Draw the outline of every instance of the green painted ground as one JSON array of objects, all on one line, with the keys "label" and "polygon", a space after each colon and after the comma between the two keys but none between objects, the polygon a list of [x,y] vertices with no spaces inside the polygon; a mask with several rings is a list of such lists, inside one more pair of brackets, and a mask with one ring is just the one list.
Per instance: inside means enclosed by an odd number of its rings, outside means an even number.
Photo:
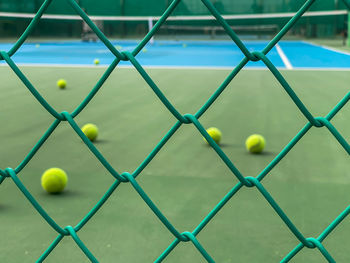
[{"label": "green painted ground", "polygon": [[[245,176],[255,176],[273,159],[307,122],[269,71],[242,71],[200,121],[205,127],[216,126],[223,132],[223,150]],[[317,237],[349,204],[350,168],[348,155],[326,129],[313,128],[265,179],[263,184],[290,218],[306,237]],[[182,126],[138,178],[138,182],[179,231],[192,231],[237,181],[210,147],[206,146],[194,125]],[[174,119],[134,70],[118,69],[112,75],[100,92],[76,120],[80,126],[88,122],[98,125],[100,132],[96,146],[119,172],[135,170],[174,123]],[[19,176],[33,195],[61,227],[77,224],[89,211],[113,182],[113,178],[98,162],[67,123],[62,123]],[[236,195],[198,236],[200,242],[217,262],[279,262],[298,242],[257,190],[244,188]],[[129,184],[121,184],[104,206],[78,234],[81,239],[101,262],[153,262],[174,239]],[[45,111],[8,68],[1,67],[0,128],[0,168],[15,167],[20,163],[53,121],[53,117]],[[57,235],[32,207],[10,179],[6,179],[0,187],[0,262],[35,262]],[[59,111],[72,111],[83,99],[103,72],[102,68],[83,69],[73,68],[23,68],[24,72],[48,101]],[[229,73],[228,71],[198,70],[147,70],[152,77],[181,113],[194,113],[208,98]],[[346,72],[283,71],[284,75],[314,116],[325,116],[349,91],[350,75]],[[350,262],[348,251],[350,224],[347,219],[323,243],[338,262]],[[63,195],[49,196],[40,187],[40,177],[44,170],[54,166],[63,168],[69,175],[68,185]],[[45,262],[89,262],[70,237],[65,237]],[[190,242],[178,246],[164,262],[205,262]],[[244,141],[252,133],[262,133],[268,141],[265,154],[253,156],[245,152]],[[350,136],[349,116],[350,109],[348,105],[331,121],[349,142]],[[325,262],[318,250],[304,249],[292,262]],[[68,80],[68,88],[61,92],[54,84],[59,77]]]}]

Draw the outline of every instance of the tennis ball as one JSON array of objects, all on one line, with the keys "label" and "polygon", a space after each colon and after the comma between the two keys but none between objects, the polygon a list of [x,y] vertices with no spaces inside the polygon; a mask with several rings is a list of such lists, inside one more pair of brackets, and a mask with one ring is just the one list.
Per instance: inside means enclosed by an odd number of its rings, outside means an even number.
[{"label": "tennis ball", "polygon": [[95,65],[99,65],[100,63],[99,59],[95,59],[94,62]]},{"label": "tennis ball", "polygon": [[67,85],[67,82],[63,79],[59,79],[57,82],[57,86],[61,89],[65,89]]},{"label": "tennis ball", "polygon": [[119,45],[117,45],[114,47],[118,50],[122,50],[123,47]]},{"label": "tennis ball", "polygon": [[[211,127],[206,130],[207,132],[214,141],[218,144],[220,143],[222,137],[222,133],[221,132],[218,128],[212,127]],[[206,139],[204,138],[203,138],[205,142],[207,142],[208,143]]]},{"label": "tennis ball", "polygon": [[143,48],[142,51],[144,53],[148,52],[147,48]]},{"label": "tennis ball", "polygon": [[38,48],[40,47],[40,44],[36,44],[35,47]]},{"label": "tennis ball", "polygon": [[98,129],[96,125],[89,123],[83,126],[81,130],[82,130],[85,135],[87,136],[90,141],[95,141],[98,135]]},{"label": "tennis ball", "polygon": [[265,140],[263,136],[256,134],[252,134],[254,135],[249,136],[246,141],[246,147],[249,152],[254,153],[260,153],[264,150],[265,144]]},{"label": "tennis ball", "polygon": [[66,185],[68,180],[67,175],[64,170],[63,170],[59,168],[50,168],[44,172],[41,178],[41,184],[44,190],[51,194],[59,193],[63,191]]},{"label": "tennis ball", "polygon": [[182,48],[186,48],[187,46],[187,44],[185,42],[182,46],[184,47]]}]

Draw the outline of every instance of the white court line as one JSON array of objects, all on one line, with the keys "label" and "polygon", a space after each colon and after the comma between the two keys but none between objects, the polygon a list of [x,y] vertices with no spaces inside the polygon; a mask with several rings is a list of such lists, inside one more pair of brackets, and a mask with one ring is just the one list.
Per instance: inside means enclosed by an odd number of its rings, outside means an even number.
[{"label": "white court line", "polygon": [[[47,67],[70,68],[92,68],[99,69],[97,68],[105,69],[109,67],[109,65],[97,65],[99,66],[94,65],[74,64],[42,64],[20,63],[15,64],[20,67]],[[234,66],[230,67],[226,67],[204,66],[165,66],[161,65],[149,66],[144,66],[144,68],[149,69],[164,69],[181,70],[185,69],[202,70],[228,70],[232,71],[234,68]],[[297,68],[293,67],[292,71],[350,71],[350,67],[348,68],[332,68],[324,67],[320,68],[314,67],[299,67]],[[268,71],[268,68],[264,67],[245,67],[241,70],[255,70],[264,71],[264,70]],[[135,67],[131,65],[118,65],[117,68],[124,68],[131,69]],[[277,67],[278,70],[291,70],[284,67]],[[0,63],[0,67],[4,67],[9,66],[5,63]]]},{"label": "white court line", "polygon": [[350,53],[345,51],[342,51],[337,49],[322,45],[319,45],[311,42],[305,41],[301,41],[301,42],[314,46],[322,48],[328,50],[338,53],[350,56]]},{"label": "white court line", "polygon": [[293,69],[293,67],[289,60],[278,43],[275,46],[277,51],[283,62],[286,68],[290,70],[291,69]]}]

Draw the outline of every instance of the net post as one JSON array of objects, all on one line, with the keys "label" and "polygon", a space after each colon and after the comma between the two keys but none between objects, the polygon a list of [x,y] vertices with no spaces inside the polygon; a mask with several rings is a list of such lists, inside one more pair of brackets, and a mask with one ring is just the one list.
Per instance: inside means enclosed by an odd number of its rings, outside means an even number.
[{"label": "net post", "polygon": [[[154,18],[150,17],[148,19],[148,32],[150,32],[152,30],[153,26],[153,19]],[[154,36],[152,36],[152,38],[150,40],[150,44],[152,44],[153,46],[154,42]]]}]

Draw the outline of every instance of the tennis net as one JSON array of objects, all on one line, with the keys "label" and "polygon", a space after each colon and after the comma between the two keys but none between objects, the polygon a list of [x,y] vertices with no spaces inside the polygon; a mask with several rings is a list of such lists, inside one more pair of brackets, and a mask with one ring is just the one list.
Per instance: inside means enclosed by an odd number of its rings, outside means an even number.
[{"label": "tennis net", "polygon": [[[178,39],[187,38],[196,39],[223,39],[227,37],[223,29],[218,23],[213,16],[202,15],[200,16],[171,16],[155,35],[155,38]],[[334,10],[332,11],[312,11],[306,12],[293,29],[289,32],[287,36],[306,38],[323,38],[339,36],[346,36],[348,25],[347,20],[348,10]],[[240,14],[223,16],[231,27],[239,35],[244,37],[256,39],[265,38],[271,38],[277,34],[287,22],[290,18],[294,16],[295,12],[286,12],[282,13]],[[160,18],[159,16],[90,16],[90,19],[95,22],[107,37],[124,38],[140,38],[149,32],[152,27]],[[85,40],[97,40],[90,28],[85,26],[80,16],[72,15],[44,14],[32,36],[51,37],[61,36],[78,38],[82,37]],[[0,12],[0,35],[3,37],[14,37],[20,35],[28,25],[35,15],[34,13],[26,13]]]}]

